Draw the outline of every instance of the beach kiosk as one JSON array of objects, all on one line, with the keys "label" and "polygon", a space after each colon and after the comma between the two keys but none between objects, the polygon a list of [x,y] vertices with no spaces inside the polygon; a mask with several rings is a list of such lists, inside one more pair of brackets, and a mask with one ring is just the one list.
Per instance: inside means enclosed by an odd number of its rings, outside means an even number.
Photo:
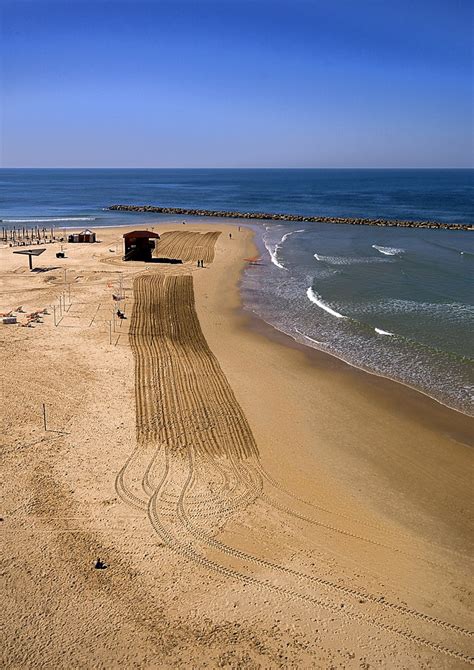
[{"label": "beach kiosk", "polygon": [[149,231],[132,231],[124,234],[124,252],[123,261],[134,260],[149,262],[152,260],[152,256],[155,246],[155,240],[160,239],[160,236],[156,233]]},{"label": "beach kiosk", "polygon": [[86,229],[78,233],[73,233],[68,235],[68,243],[96,243],[96,233],[88,229]]}]

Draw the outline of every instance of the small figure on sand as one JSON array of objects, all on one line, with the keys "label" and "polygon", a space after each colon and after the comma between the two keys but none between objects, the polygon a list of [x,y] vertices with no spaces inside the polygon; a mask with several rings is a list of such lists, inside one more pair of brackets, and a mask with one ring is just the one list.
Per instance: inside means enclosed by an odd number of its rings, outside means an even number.
[{"label": "small figure on sand", "polygon": [[102,559],[98,558],[97,559],[94,566],[96,568],[94,569],[98,569],[102,570],[107,568],[108,567],[107,564],[100,560]]},{"label": "small figure on sand", "polygon": [[232,233],[229,233],[229,239],[232,239]]}]

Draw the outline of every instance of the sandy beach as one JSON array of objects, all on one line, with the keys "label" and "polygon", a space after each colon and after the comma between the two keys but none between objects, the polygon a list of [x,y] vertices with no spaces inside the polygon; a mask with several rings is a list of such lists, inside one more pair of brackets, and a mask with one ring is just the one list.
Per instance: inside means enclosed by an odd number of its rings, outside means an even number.
[{"label": "sandy beach", "polygon": [[[66,259],[56,259],[60,243],[48,244],[29,272],[27,259],[0,247],[1,277],[0,312],[13,311],[25,326],[27,315],[47,308],[27,327],[1,324],[3,416],[2,443],[4,479],[2,512],[5,641],[1,666],[11,668],[460,668],[473,664],[472,611],[472,420],[402,385],[359,371],[329,356],[296,344],[242,309],[238,284],[247,260],[257,254],[249,227],[202,221],[194,224],[152,223],[147,227],[160,234],[157,255],[183,258],[179,265],[122,261],[124,228],[97,229],[98,244],[65,244]],[[120,295],[125,319],[116,318],[113,294]],[[93,567],[99,557],[107,569]]]}]

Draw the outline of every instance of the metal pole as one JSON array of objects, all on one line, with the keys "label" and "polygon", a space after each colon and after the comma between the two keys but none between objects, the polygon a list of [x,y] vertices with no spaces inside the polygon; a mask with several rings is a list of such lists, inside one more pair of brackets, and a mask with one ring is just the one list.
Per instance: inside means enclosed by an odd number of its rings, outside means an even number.
[{"label": "metal pole", "polygon": [[112,321],[109,321],[109,344],[112,344]]},{"label": "metal pole", "polygon": [[43,410],[43,417],[44,429],[46,432],[47,428],[46,413],[46,407],[45,403],[42,404]]}]

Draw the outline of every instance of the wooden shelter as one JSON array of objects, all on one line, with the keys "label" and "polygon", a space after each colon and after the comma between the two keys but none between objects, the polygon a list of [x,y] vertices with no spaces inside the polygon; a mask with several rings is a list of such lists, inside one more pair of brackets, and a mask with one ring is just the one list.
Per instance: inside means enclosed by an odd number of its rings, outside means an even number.
[{"label": "wooden shelter", "polygon": [[155,245],[155,240],[160,238],[159,234],[149,231],[141,231],[132,231],[124,234],[124,253],[123,260],[135,260],[148,262],[152,260],[152,256]]}]

